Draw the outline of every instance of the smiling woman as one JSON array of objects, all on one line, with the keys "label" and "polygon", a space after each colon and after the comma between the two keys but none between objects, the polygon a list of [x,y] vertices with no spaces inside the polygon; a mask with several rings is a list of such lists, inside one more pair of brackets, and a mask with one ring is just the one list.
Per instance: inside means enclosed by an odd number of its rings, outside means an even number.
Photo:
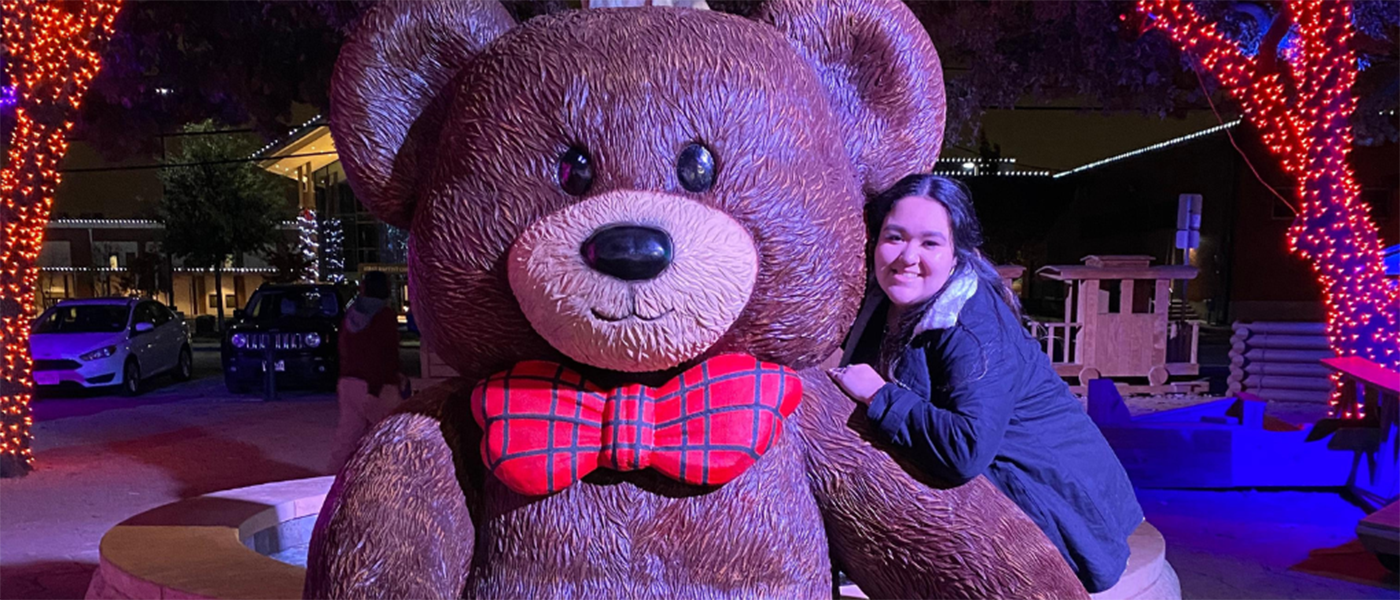
[{"label": "smiling woman", "polygon": [[896,307],[902,308],[928,300],[941,290],[951,274],[956,261],[948,210],[938,201],[922,196],[913,196],[897,203],[890,211],[880,232],[873,256],[875,278]]},{"label": "smiling woman", "polygon": [[1111,589],[1127,568],[1130,551],[1128,539],[1144,520],[1127,476],[1108,445],[1022,325],[1017,303],[979,248],[983,240],[967,189],[955,181],[931,175],[910,175],[871,201],[868,226],[875,233],[870,259],[877,288],[862,314],[869,318],[864,331],[854,330],[846,354],[852,365],[829,374],[864,410],[870,422],[920,469],[935,477],[961,485],[984,475],[1039,525],[1090,593]]}]

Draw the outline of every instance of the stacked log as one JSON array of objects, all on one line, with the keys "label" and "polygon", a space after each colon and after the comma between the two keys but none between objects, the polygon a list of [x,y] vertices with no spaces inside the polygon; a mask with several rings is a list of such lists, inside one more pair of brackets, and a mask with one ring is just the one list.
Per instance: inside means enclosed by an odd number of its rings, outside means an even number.
[{"label": "stacked log", "polygon": [[1332,388],[1329,370],[1318,361],[1334,356],[1329,347],[1324,323],[1290,322],[1260,322],[1246,323],[1236,322],[1233,326],[1230,355],[1230,373],[1227,381],[1229,394],[1248,392],[1267,400],[1327,404]]}]

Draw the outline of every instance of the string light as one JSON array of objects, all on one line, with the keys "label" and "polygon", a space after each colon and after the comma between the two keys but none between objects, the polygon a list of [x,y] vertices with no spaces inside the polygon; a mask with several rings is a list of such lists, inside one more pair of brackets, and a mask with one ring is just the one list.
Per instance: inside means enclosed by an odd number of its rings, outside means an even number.
[{"label": "string light", "polygon": [[[223,273],[246,274],[273,274],[277,272],[277,269],[273,267],[225,267],[219,270]],[[214,272],[212,268],[185,267],[177,267],[172,270],[177,273],[186,273],[209,274]]]},{"label": "string light", "polygon": [[[49,228],[139,228],[164,229],[164,224],[160,221],[144,219],[53,219],[46,224]],[[278,223],[277,228],[284,230],[290,230],[299,227],[297,221],[285,220]]]},{"label": "string light", "polygon": [[298,245],[305,265],[301,278],[305,282],[315,282],[319,272],[319,252],[317,236],[317,224],[314,210],[308,209],[302,209],[297,218],[297,225],[299,233]]},{"label": "string light", "polygon": [[160,221],[140,219],[53,219],[48,222],[49,228],[84,228],[93,227],[116,228],[140,228],[163,229],[163,225]]},{"label": "string light", "polygon": [[299,136],[297,134],[314,124],[320,126],[318,122],[322,120],[322,115],[318,114],[299,126],[290,130],[286,137],[274,140],[250,155],[249,160],[257,159],[263,156],[266,152],[290,139],[294,139]]},{"label": "string light", "polygon": [[16,105],[17,101],[17,97],[13,87],[7,85],[0,88],[0,109],[8,109]]},{"label": "string light", "polygon": [[3,39],[8,59],[6,77],[16,99],[6,164],[0,175],[0,262],[0,333],[3,337],[4,361],[0,366],[0,476],[20,476],[32,468],[31,437],[32,362],[29,347],[30,322],[35,314],[35,293],[40,271],[36,265],[60,176],[58,167],[68,148],[66,139],[83,97],[101,66],[97,48],[112,35],[114,21],[122,4],[120,0],[89,0],[77,3],[46,2],[37,0],[3,0]]},{"label": "string light", "polygon": [[[49,273],[126,273],[131,272],[130,268],[124,267],[76,267],[47,266],[39,268],[42,272]],[[278,270],[273,267],[226,267],[221,269],[221,273],[245,274],[274,274]],[[183,267],[176,267],[172,269],[176,273],[206,274],[213,273],[213,269],[209,268]]]},{"label": "string light", "polygon": [[1142,154],[1170,147],[1232,128],[1238,125],[1242,121],[1237,119],[1226,123],[1189,134],[1099,160],[1053,175],[1056,179],[1082,172]]},{"label": "string light", "polygon": [[[1240,118],[1228,122],[1189,134],[1126,152],[1079,166],[1053,175],[1056,179],[1093,169],[1146,153],[1174,146],[1236,127],[1243,122]],[[1393,115],[1395,111],[1380,111],[1376,114],[1385,115]]]},{"label": "string light", "polygon": [[1044,170],[1019,170],[988,172],[983,172],[973,169],[967,169],[963,170],[935,170],[931,172],[934,175],[949,177],[1051,177],[1053,172]]},{"label": "string light", "polygon": [[[1358,355],[1390,369],[1400,368],[1400,288],[1385,279],[1382,246],[1367,205],[1359,201],[1360,188],[1348,160],[1354,140],[1350,119],[1357,105],[1353,90],[1358,66],[1350,41],[1353,34],[1350,2],[1330,0],[1287,0],[1283,9],[1296,33],[1295,50],[1278,62],[1276,49],[1264,48],[1253,58],[1181,0],[1138,0],[1137,11],[1147,17],[1147,25],[1161,30],[1214,77],[1242,107],[1245,119],[1259,131],[1264,143],[1296,185],[1299,212],[1287,233],[1289,251],[1310,262],[1322,290],[1327,310],[1327,332],[1331,349],[1339,356]],[[1344,418],[1365,418],[1365,407],[1360,400],[1342,404],[1340,377],[1333,377],[1332,414]]]},{"label": "string light", "polygon": [[987,158],[975,157],[960,158],[954,157],[945,157],[936,160],[936,164],[953,164],[960,165],[964,163],[971,162],[980,164],[1003,163],[1016,163],[1017,158],[997,158],[991,159]]},{"label": "string light", "polygon": [[344,282],[343,233],[339,219],[332,218],[324,221],[322,230],[324,243],[321,247],[324,254],[326,272],[324,280],[334,283]]}]

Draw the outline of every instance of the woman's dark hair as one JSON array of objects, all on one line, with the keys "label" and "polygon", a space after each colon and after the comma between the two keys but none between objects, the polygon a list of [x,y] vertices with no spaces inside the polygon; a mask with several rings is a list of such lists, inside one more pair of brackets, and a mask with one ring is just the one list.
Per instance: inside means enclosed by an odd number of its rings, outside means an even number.
[{"label": "woman's dark hair", "polygon": [[[970,193],[964,184],[952,179],[929,174],[916,174],[907,176],[871,200],[866,209],[868,233],[867,264],[872,288],[877,287],[873,262],[874,248],[879,242],[884,222],[898,201],[911,197],[922,197],[938,202],[946,209],[949,217],[955,255],[955,262],[949,282],[961,271],[971,270],[979,280],[978,284],[996,292],[1010,309],[1019,324],[1022,319],[1020,304],[1013,292],[1004,284],[995,267],[979,250],[983,242],[980,223],[973,206]],[[922,318],[945,290],[946,286],[924,302],[907,310],[902,314],[894,331],[887,332],[885,339],[891,351],[909,341]],[[886,357],[886,352],[882,349],[881,356]]]},{"label": "woman's dark hair", "polygon": [[391,289],[389,279],[387,274],[381,271],[370,271],[366,273],[362,282],[364,287],[363,294],[368,297],[383,299],[388,299],[391,294]]}]

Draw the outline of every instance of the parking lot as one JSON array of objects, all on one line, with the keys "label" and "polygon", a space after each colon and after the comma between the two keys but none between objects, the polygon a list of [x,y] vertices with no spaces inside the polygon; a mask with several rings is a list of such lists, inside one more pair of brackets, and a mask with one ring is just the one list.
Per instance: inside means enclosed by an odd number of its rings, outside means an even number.
[{"label": "parking lot", "polygon": [[[233,400],[256,400],[261,398],[261,390],[245,395],[234,395],[227,392],[224,385],[218,342],[210,340],[196,340],[192,343],[193,353],[193,377],[188,382],[177,382],[169,375],[159,375],[145,381],[140,396],[125,398],[116,388],[102,388],[82,389],[76,387],[42,388],[38,391],[39,402],[34,407],[37,416],[39,412],[49,415],[98,410],[97,406],[133,406],[157,402],[163,399],[208,398],[227,398]],[[419,352],[416,342],[408,342],[399,350],[404,373],[413,378],[419,374]],[[285,395],[291,398],[311,399],[317,397],[332,398],[333,394],[325,391],[292,389],[278,391],[279,396]]]}]

